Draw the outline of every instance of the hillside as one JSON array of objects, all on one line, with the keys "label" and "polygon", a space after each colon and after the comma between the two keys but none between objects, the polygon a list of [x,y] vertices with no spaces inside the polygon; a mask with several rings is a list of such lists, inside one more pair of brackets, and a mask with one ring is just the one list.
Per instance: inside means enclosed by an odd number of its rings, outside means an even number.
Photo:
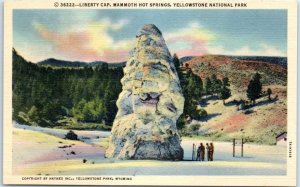
[{"label": "hillside", "polygon": [[44,60],[40,62],[38,62],[38,65],[42,65],[46,66],[46,65],[58,67],[83,67],[88,66],[88,64],[84,62],[74,61],[75,62],[60,60],[52,58],[50,58],[45,60]]},{"label": "hillside", "polygon": [[227,56],[229,57],[238,59],[242,60],[246,60],[257,61],[266,62],[274,64],[277,64],[282,66],[286,68],[287,68],[287,57],[274,57],[258,56]]},{"label": "hillside", "polygon": [[37,63],[39,65],[43,66],[60,67],[60,68],[65,67],[73,67],[71,68],[80,67],[91,67],[95,66],[104,65],[104,64],[108,66],[108,68],[114,68],[123,67],[125,66],[125,62],[120,62],[110,63],[102,61],[87,62],[71,61],[60,60],[52,58],[51,58],[44,60]]},{"label": "hillside", "polygon": [[[199,107],[204,108],[208,113],[208,118],[202,121],[192,123],[200,123],[200,134],[207,138],[217,140],[230,140],[243,137],[249,139],[247,140],[265,144],[274,144],[276,136],[282,132],[286,131],[287,121],[287,69],[280,64],[269,62],[262,61],[248,60],[244,60],[226,56],[207,55],[207,56],[196,57],[184,63],[183,69],[189,68],[203,80],[208,76],[215,74],[221,79],[226,76],[229,78],[232,96],[227,100],[227,104],[224,106],[221,100],[216,97],[204,98]],[[271,102],[265,94],[261,99],[257,100],[257,104],[246,111],[239,110],[235,102],[241,99],[247,100],[246,92],[248,84],[251,78],[257,71],[262,77],[263,93],[269,88],[272,90]]]},{"label": "hillside", "polygon": [[250,80],[253,74],[256,72],[260,73],[262,76],[262,82],[264,86],[273,85],[279,85],[286,86],[287,82],[287,68],[280,65],[269,62],[264,61],[248,60],[243,60],[227,56],[215,55],[206,55],[204,56],[196,57],[184,63],[184,66],[187,66],[192,69],[193,73],[197,74],[199,76],[204,80],[206,76],[210,76],[215,73],[219,79],[221,79],[226,76],[229,77],[233,90],[235,94],[245,91]]}]

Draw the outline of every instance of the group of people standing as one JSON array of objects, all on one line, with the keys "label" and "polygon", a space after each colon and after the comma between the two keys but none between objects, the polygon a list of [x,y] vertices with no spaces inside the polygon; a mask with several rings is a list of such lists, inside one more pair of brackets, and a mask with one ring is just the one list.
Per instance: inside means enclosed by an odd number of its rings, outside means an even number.
[{"label": "group of people standing", "polygon": [[205,150],[206,148],[207,157],[207,161],[213,161],[214,147],[213,143],[206,143],[206,147],[202,144],[204,143],[200,143],[200,144],[197,150],[197,154],[196,161],[204,161],[205,159]]}]

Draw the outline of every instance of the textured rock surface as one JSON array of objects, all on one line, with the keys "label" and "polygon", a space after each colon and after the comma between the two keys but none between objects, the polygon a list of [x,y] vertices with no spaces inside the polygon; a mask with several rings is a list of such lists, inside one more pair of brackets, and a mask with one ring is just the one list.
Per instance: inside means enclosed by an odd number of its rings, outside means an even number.
[{"label": "textured rock surface", "polygon": [[139,32],[136,38],[136,43],[124,70],[124,76],[121,81],[123,90],[120,94],[117,102],[118,112],[113,125],[109,146],[106,152],[106,157],[110,158],[127,159],[147,159],[170,160],[181,160],[183,157],[183,150],[180,145],[180,138],[176,126],[176,121],[183,111],[184,100],[179,81],[172,59],[161,33],[155,25],[150,24],[144,26]]}]

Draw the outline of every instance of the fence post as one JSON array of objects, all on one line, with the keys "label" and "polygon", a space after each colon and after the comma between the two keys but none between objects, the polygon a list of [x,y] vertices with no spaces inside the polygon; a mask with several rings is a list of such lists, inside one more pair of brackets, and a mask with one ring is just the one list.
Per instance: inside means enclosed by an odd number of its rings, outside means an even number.
[{"label": "fence post", "polygon": [[194,159],[194,146],[195,146],[193,142],[192,153],[192,162]]},{"label": "fence post", "polygon": [[233,157],[235,157],[235,139],[233,139]]},{"label": "fence post", "polygon": [[243,146],[244,142],[242,137],[241,151],[241,157],[243,157]]}]

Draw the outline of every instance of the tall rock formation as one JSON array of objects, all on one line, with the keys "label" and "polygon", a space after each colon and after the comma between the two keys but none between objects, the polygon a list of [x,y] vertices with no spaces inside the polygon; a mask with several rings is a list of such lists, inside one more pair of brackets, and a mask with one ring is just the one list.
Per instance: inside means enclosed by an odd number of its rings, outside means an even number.
[{"label": "tall rock formation", "polygon": [[109,146],[106,152],[106,157],[110,158],[125,159],[145,159],[168,160],[181,160],[183,157],[183,150],[180,145],[180,139],[176,125],[176,121],[183,111],[184,101],[179,80],[171,56],[160,31],[154,24],[144,25],[136,37],[136,42],[124,69],[124,76],[121,81],[123,90],[120,94],[117,102],[118,110],[112,129],[112,134],[110,138]]}]

